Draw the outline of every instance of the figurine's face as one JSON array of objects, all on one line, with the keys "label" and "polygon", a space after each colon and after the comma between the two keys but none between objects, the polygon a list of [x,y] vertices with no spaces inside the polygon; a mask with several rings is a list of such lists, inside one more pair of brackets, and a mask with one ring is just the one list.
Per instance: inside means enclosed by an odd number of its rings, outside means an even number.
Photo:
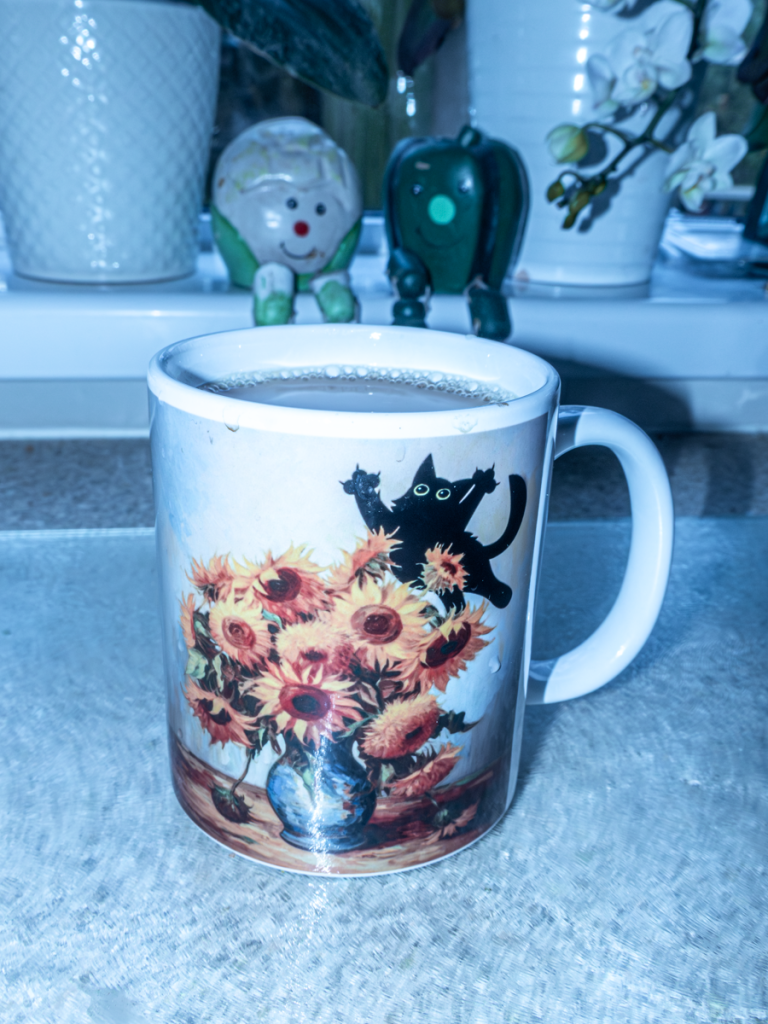
[{"label": "figurine's face", "polygon": [[436,291],[461,291],[467,283],[480,233],[484,193],[484,185],[475,159],[460,146],[438,145],[415,152],[405,160],[399,171],[396,187],[396,209],[404,246],[421,256],[430,271]]},{"label": "figurine's face", "polygon": [[242,194],[238,201],[237,228],[260,264],[275,262],[285,265],[298,274],[317,273],[330,262],[349,228],[349,214],[342,204],[342,197],[337,193],[341,185],[331,182],[319,183],[305,190],[286,182],[273,180]]}]

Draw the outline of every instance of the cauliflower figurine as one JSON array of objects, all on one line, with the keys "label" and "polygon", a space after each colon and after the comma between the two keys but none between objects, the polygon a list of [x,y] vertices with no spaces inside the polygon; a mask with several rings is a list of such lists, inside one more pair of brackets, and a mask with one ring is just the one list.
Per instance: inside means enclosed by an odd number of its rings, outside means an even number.
[{"label": "cauliflower figurine", "polygon": [[234,284],[254,291],[254,319],[257,326],[284,324],[292,321],[295,291],[312,291],[326,322],[349,322],[356,318],[357,306],[347,273],[361,230],[362,197],[358,174],[346,153],[316,125],[298,116],[261,121],[238,136],[223,152],[216,165],[211,211],[214,236]]}]

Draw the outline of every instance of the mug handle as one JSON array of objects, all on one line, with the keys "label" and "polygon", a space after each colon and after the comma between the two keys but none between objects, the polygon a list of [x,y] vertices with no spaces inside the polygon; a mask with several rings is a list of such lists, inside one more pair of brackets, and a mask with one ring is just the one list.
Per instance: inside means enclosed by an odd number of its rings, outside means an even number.
[{"label": "mug handle", "polygon": [[575,448],[588,445],[602,445],[614,452],[622,465],[629,489],[632,529],[629,556],[620,592],[610,612],[590,637],[574,649],[555,659],[531,662],[527,693],[527,704],[553,703],[587,694],[614,679],[634,658],[648,639],[659,614],[668,579],[673,546],[674,514],[670,484],[661,456],[647,434],[624,416],[604,409],[586,406],[563,406],[559,412],[554,458]]}]

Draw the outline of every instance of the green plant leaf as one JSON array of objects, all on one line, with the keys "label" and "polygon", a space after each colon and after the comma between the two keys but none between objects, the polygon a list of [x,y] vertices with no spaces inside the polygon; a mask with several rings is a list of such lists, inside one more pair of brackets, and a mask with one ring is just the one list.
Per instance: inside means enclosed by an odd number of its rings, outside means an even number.
[{"label": "green plant leaf", "polygon": [[408,76],[412,76],[417,68],[429,57],[439,49],[449,32],[459,24],[464,13],[464,0],[413,0],[404,24],[398,43],[398,70]]},{"label": "green plant leaf", "polygon": [[749,125],[745,131],[744,135],[749,145],[750,151],[759,151],[768,147],[768,106],[756,105],[755,109]]},{"label": "green plant leaf", "polygon": [[753,93],[760,103],[768,104],[768,9],[761,27],[751,48],[739,67],[737,73],[738,80],[751,86]]},{"label": "green plant leaf", "polygon": [[310,84],[351,100],[355,100],[373,107],[383,102],[387,94],[388,71],[384,53],[372,21],[356,0],[204,0],[200,5],[225,29],[277,65]]}]

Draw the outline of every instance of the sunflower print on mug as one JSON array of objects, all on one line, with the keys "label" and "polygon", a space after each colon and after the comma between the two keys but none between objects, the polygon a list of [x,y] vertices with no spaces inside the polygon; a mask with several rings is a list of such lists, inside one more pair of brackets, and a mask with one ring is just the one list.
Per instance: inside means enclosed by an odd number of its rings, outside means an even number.
[{"label": "sunflower print on mug", "polygon": [[[307,548],[293,546],[276,557],[269,551],[261,561],[218,555],[191,563],[189,577],[195,592],[181,596],[180,628],[187,650],[185,697],[193,719],[208,735],[211,744],[237,744],[246,751],[245,772],[226,790],[219,786],[212,791],[214,814],[245,825],[254,811],[247,786],[238,794],[252,760],[269,747],[280,764],[289,764],[310,792],[322,772],[317,766],[336,749],[359,778],[348,783],[348,791],[368,793],[368,817],[381,797],[425,807],[430,835],[452,835],[470,828],[466,800],[453,811],[441,805],[437,819],[437,796],[460,768],[463,746],[454,739],[475,725],[440,703],[450,679],[460,680],[468,665],[487,644],[486,603],[446,611],[438,596],[446,589],[462,589],[466,577],[461,553],[439,547],[427,551],[422,580],[408,586],[394,576],[398,543],[397,536],[369,530],[351,552],[343,551],[337,564],[324,568],[314,563]],[[282,836],[290,842],[299,842],[287,826]]]}]

